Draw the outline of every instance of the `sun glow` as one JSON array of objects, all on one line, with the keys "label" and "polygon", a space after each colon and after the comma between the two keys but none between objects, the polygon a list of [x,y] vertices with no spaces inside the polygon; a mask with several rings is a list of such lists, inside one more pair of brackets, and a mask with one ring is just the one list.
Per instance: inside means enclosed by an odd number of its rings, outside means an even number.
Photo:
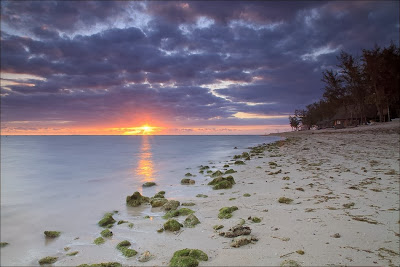
[{"label": "sun glow", "polygon": [[160,127],[148,126],[150,125],[146,124],[139,127],[133,127],[123,129],[125,130],[123,134],[126,135],[151,135],[159,131],[160,129]]}]

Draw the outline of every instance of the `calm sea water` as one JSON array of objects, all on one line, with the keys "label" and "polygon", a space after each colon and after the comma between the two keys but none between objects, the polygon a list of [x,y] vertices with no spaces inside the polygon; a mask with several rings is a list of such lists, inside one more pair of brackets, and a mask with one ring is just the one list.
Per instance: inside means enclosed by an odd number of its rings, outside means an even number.
[{"label": "calm sea water", "polygon": [[[97,223],[104,213],[114,210],[127,213],[125,202],[126,196],[138,191],[147,196],[153,196],[157,191],[166,190],[166,198],[185,199],[210,191],[210,187],[200,185],[206,177],[198,173],[198,165],[215,166],[214,170],[220,168],[234,155],[246,151],[249,146],[276,141],[278,137],[254,136],[8,136],[1,139],[1,241],[11,243],[6,247],[1,249],[1,265],[37,265],[37,259],[47,251],[51,252],[63,239],[72,239],[76,236],[84,236],[98,231]],[[64,232],[57,242],[47,242],[42,235],[44,230],[60,230]],[[196,186],[181,186],[180,181],[188,171],[195,174]],[[140,210],[140,214],[127,214],[127,216],[138,216],[151,215],[153,210],[149,207]],[[157,183],[156,187],[144,188],[140,185],[147,181],[153,181]]]}]

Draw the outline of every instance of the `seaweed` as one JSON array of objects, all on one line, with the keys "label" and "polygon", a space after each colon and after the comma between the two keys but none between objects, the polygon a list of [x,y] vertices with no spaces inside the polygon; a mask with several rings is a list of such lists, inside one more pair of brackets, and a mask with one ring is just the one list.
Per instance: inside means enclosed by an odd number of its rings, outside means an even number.
[{"label": "seaweed", "polygon": [[103,230],[101,233],[100,233],[102,237],[109,237],[113,236],[113,232],[108,229]]},{"label": "seaweed", "polygon": [[224,207],[219,210],[218,218],[223,219],[228,219],[232,217],[232,213],[237,210],[238,210],[238,207],[234,206],[230,207]]},{"label": "seaweed", "polygon": [[112,216],[112,213],[106,213],[103,217],[98,223],[99,226],[104,227],[109,227],[109,225],[113,225],[116,222]]},{"label": "seaweed", "polygon": [[124,256],[129,258],[130,257],[131,257],[135,256],[138,252],[132,249],[126,247],[122,247],[120,250]]},{"label": "seaweed", "polygon": [[284,197],[280,197],[278,200],[279,203],[281,203],[289,204],[294,200],[289,198]]},{"label": "seaweed", "polygon": [[242,161],[235,161],[234,164],[237,165],[244,165],[246,164]]},{"label": "seaweed", "polygon": [[131,244],[128,240],[124,240],[124,241],[119,242],[116,247],[118,250],[121,250],[122,247],[127,247],[131,246]]},{"label": "seaweed", "polygon": [[208,185],[213,185],[213,189],[216,190],[223,189],[227,189],[232,188],[232,187],[235,183],[234,178],[231,176],[227,176],[229,177],[220,177],[214,178],[210,183],[209,181]]},{"label": "seaweed", "polygon": [[261,222],[261,218],[257,217],[253,217],[251,218],[252,222],[256,223],[260,223]]},{"label": "seaweed", "polygon": [[181,184],[186,185],[188,185],[195,184],[195,180],[189,179],[190,178],[185,178],[181,180]]},{"label": "seaweed", "polygon": [[191,228],[196,227],[194,226],[200,223],[200,222],[198,218],[193,214],[191,214],[185,219],[184,224],[184,226]]},{"label": "seaweed", "polygon": [[149,187],[154,186],[157,184],[154,182],[147,182],[142,185],[144,187]]},{"label": "seaweed", "polygon": [[128,221],[122,220],[121,220],[117,222],[117,226],[118,225],[125,223],[128,223]]},{"label": "seaweed", "polygon": [[183,206],[193,206],[196,204],[192,202],[186,202],[181,204]]},{"label": "seaweed", "polygon": [[163,228],[164,226],[164,230],[169,231],[176,231],[180,230],[181,226],[182,227],[184,226],[177,221],[173,219],[169,219],[165,224],[164,222]]},{"label": "seaweed", "polygon": [[127,196],[126,200],[126,204],[129,206],[135,207],[139,206],[144,203],[148,203],[149,202],[149,198],[141,195],[138,191],[135,191],[131,196]]},{"label": "seaweed", "polygon": [[65,254],[68,256],[74,256],[78,254],[80,252],[78,251],[74,251],[69,253]]},{"label": "seaweed", "polygon": [[54,238],[59,237],[61,232],[57,231],[44,231],[44,235],[49,238]]},{"label": "seaweed", "polygon": [[201,194],[197,194],[196,197],[206,198],[209,196],[207,195]]},{"label": "seaweed", "polygon": [[229,201],[236,200],[236,198],[232,197],[234,198],[229,198]]},{"label": "seaweed", "polygon": [[174,217],[189,215],[193,213],[194,213],[194,211],[188,208],[181,208],[178,210],[171,210],[166,213],[163,217],[164,219],[168,219]]},{"label": "seaweed", "polygon": [[105,243],[105,241],[103,237],[99,237],[95,239],[93,243],[97,245],[101,245],[101,244]]},{"label": "seaweed", "polygon": [[[232,169],[230,169],[224,172],[226,173],[223,174],[229,174],[236,173],[236,171]],[[229,168],[229,165],[228,166]]]},{"label": "seaweed", "polygon": [[213,228],[215,230],[219,230],[223,228],[225,226],[221,225],[214,225]]},{"label": "seaweed", "polygon": [[170,261],[170,265],[168,266],[181,267],[194,267],[198,266],[199,262],[198,261],[205,261],[209,260],[207,254],[200,250],[196,249],[185,249],[177,251],[176,251]]},{"label": "seaweed", "polygon": [[58,259],[58,257],[54,257],[48,256],[43,258],[38,261],[40,265],[48,264],[52,264],[56,262]]},{"label": "seaweed", "polygon": [[250,197],[251,195],[248,193],[246,193],[242,196],[246,197]]}]

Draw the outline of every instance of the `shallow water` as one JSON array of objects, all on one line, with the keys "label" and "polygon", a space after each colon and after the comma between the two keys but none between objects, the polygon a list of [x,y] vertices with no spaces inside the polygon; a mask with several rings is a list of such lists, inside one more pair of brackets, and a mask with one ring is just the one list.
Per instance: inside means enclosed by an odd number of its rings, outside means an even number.
[{"label": "shallow water", "polygon": [[[60,247],[67,241],[79,236],[82,241],[98,232],[97,223],[104,213],[117,210],[128,219],[134,216],[154,215],[149,207],[132,210],[126,208],[125,197],[137,190],[146,196],[153,196],[157,191],[165,190],[167,199],[185,199],[200,193],[206,194],[210,187],[201,185],[207,177],[198,173],[198,165],[215,166],[214,170],[222,167],[233,155],[246,151],[249,146],[276,141],[278,137],[256,136],[8,136],[1,139],[1,241],[10,243],[8,247],[1,248],[1,265],[37,265],[37,260]],[[188,171],[196,175],[196,186],[180,186],[180,181]],[[45,230],[62,230],[62,235],[55,240],[46,240],[43,234]],[[153,181],[157,183],[156,187],[144,188],[140,185],[147,181]]]}]

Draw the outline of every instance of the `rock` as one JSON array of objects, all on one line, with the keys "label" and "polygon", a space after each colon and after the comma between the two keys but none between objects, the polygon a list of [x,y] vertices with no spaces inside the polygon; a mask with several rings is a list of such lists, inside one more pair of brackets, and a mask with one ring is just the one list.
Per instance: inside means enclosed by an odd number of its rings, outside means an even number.
[{"label": "rock", "polygon": [[126,201],[127,205],[130,206],[135,207],[139,206],[143,203],[148,203],[150,198],[142,196],[139,192],[135,191],[131,196],[127,196]]},{"label": "rock", "polygon": [[119,250],[123,247],[127,247],[131,246],[131,244],[128,240],[124,240],[117,244],[116,248]]},{"label": "rock", "polygon": [[219,230],[223,228],[225,226],[221,225],[214,225],[213,228],[215,230]]},{"label": "rock", "polygon": [[193,206],[196,204],[192,202],[185,202],[187,203],[183,203],[180,205],[185,206]]},{"label": "rock", "polygon": [[195,184],[195,180],[189,179],[190,178],[185,178],[181,180],[181,184],[186,185],[188,185]]},{"label": "rock", "polygon": [[163,209],[167,211],[171,210],[175,210],[179,207],[180,203],[179,201],[174,200],[170,200],[162,206]]},{"label": "rock", "polygon": [[45,257],[39,260],[39,264],[42,265],[47,264],[51,264],[55,263],[58,259],[58,257],[52,257],[48,256],[46,257]]},{"label": "rock", "polygon": [[150,203],[152,207],[160,207],[167,203],[168,201],[167,199],[163,198],[154,198],[150,200]]},{"label": "rock", "polygon": [[284,260],[280,265],[280,266],[285,267],[301,267],[301,265],[300,264],[293,260]]},{"label": "rock", "polygon": [[139,262],[149,262],[147,261],[151,260],[152,256],[150,252],[148,251],[146,251],[142,253],[138,259]]},{"label": "rock", "polygon": [[149,187],[154,186],[157,184],[154,182],[147,182],[142,185],[144,187]]},{"label": "rock", "polygon": [[233,207],[224,207],[219,210],[218,218],[223,219],[228,219],[232,217],[232,212],[237,210],[239,209],[235,206],[231,206]]},{"label": "rock", "polygon": [[260,223],[261,221],[261,219],[257,217],[254,217],[250,220],[252,220],[252,222],[256,223]]},{"label": "rock", "polygon": [[215,171],[215,172],[211,174],[211,177],[219,177],[223,175],[224,174],[220,171],[219,170]]},{"label": "rock", "polygon": [[235,161],[234,164],[237,165],[244,165],[246,164],[242,161]]},{"label": "rock", "polygon": [[[237,172],[232,169],[230,169],[226,171],[225,174],[228,174],[235,173]],[[230,166],[228,165],[227,165],[228,167]]]},{"label": "rock", "polygon": [[44,235],[49,238],[54,238],[59,237],[60,233],[59,231],[44,231]]},{"label": "rock", "polygon": [[174,217],[183,216],[188,215],[194,213],[194,211],[188,208],[182,208],[178,210],[172,210],[167,212],[163,217],[164,219],[168,219]]},{"label": "rock", "polygon": [[184,226],[177,221],[173,219],[169,219],[165,224],[164,222],[164,229],[167,231],[176,231],[180,230],[181,226],[182,227]]},{"label": "rock", "polygon": [[125,257],[129,258],[135,256],[138,252],[132,249],[126,247],[122,247],[120,250]]},{"label": "rock", "polygon": [[69,253],[65,254],[68,256],[74,256],[78,254],[80,252],[78,251],[74,251]]},{"label": "rock", "polygon": [[227,237],[230,238],[245,235],[250,235],[251,231],[250,227],[239,225],[233,227],[226,232],[222,232],[218,234],[221,236]]},{"label": "rock", "polygon": [[103,217],[98,223],[99,226],[104,227],[109,227],[107,226],[112,225],[116,222],[112,216],[112,213],[106,213]]},{"label": "rock", "polygon": [[122,267],[122,264],[121,264],[117,262],[105,262],[106,263],[89,264],[91,265],[87,264],[83,264],[76,266],[79,267]]},{"label": "rock", "polygon": [[0,247],[4,247],[9,245],[9,243],[7,242],[1,242],[0,245]]},{"label": "rock", "polygon": [[101,244],[105,243],[105,241],[103,237],[99,237],[95,239],[93,243],[97,245],[101,245]]},{"label": "rock", "polygon": [[278,200],[279,203],[281,203],[289,204],[294,200],[289,198],[284,197],[280,197]]},{"label": "rock", "polygon": [[118,225],[125,223],[128,223],[128,221],[122,220],[121,220],[117,222],[117,226]]},{"label": "rock", "polygon": [[237,248],[250,243],[253,243],[259,240],[256,237],[252,236],[238,236],[233,239],[230,245],[231,247],[235,247]]},{"label": "rock", "polygon": [[206,198],[209,196],[207,195],[201,194],[197,194],[196,197]]},{"label": "rock", "polygon": [[101,233],[100,233],[102,237],[109,237],[113,236],[113,232],[108,229],[103,230]]},{"label": "rock", "polygon": [[220,177],[214,178],[210,183],[209,181],[208,185],[213,185],[213,189],[217,190],[220,189],[227,189],[232,188],[232,187],[235,183],[234,178],[231,176],[227,176],[229,177]]},{"label": "rock", "polygon": [[199,219],[193,214],[191,214],[185,219],[184,224],[185,226],[191,228],[196,227],[194,226],[200,223]]},{"label": "rock", "polygon": [[335,234],[330,237],[339,238],[342,236],[338,233],[335,233]]},{"label": "rock", "polygon": [[153,198],[165,198],[165,196],[164,196],[166,192],[165,191],[161,191],[157,193],[156,193]]},{"label": "rock", "polygon": [[200,250],[196,249],[184,249],[175,252],[171,260],[170,261],[170,266],[187,267],[194,267],[198,266],[199,262],[197,261],[208,261],[208,257],[207,254]]},{"label": "rock", "polygon": [[189,177],[194,176],[190,173],[186,173],[185,176],[187,177]]}]

